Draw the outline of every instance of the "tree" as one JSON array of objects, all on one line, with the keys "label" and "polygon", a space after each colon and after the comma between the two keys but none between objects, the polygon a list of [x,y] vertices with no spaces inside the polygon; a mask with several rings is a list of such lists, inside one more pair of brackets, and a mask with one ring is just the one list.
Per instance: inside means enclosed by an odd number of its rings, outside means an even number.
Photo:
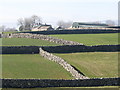
[{"label": "tree", "polygon": [[57,22],[57,24],[59,27],[66,28],[70,28],[68,27],[72,26],[73,21],[72,23],[72,21],[65,22],[62,20],[61,20]]},{"label": "tree", "polygon": [[24,21],[24,29],[27,30],[31,30],[32,28],[32,22],[33,22],[31,18],[25,18]]},{"label": "tree", "polygon": [[62,21],[58,21],[57,24],[59,27],[63,27],[64,25],[64,21],[60,20]]},{"label": "tree", "polygon": [[22,27],[21,25],[19,28],[19,31],[23,31],[24,29],[23,25]]},{"label": "tree", "polygon": [[18,25],[23,26],[24,26],[24,19],[22,18],[20,18],[16,21],[18,21]]},{"label": "tree", "polygon": [[105,23],[111,26],[114,26],[115,24],[115,22],[111,20],[106,20]]},{"label": "tree", "polygon": [[0,32],[4,32],[5,30],[5,26],[3,25],[1,26],[0,27]]},{"label": "tree", "polygon": [[65,28],[68,28],[72,26],[73,22],[71,21],[69,21],[65,23]]},{"label": "tree", "polygon": [[14,28],[6,28],[5,32],[6,30],[6,32],[11,31],[9,32],[16,31],[17,31],[17,29],[13,27]]},{"label": "tree", "polygon": [[32,27],[34,27],[34,26],[42,24],[42,20],[41,17],[37,16],[38,15],[33,15],[32,17],[31,15],[32,23]]},{"label": "tree", "polygon": [[23,18],[19,18],[18,20],[18,24],[20,27],[19,26],[19,31],[23,31],[25,29],[24,20]]},{"label": "tree", "polygon": [[28,18],[23,18],[25,19],[22,18],[18,19],[18,25],[20,25],[19,29],[20,31],[27,30],[31,30],[34,26],[39,25],[40,25],[42,21],[40,17],[36,15],[34,15]]}]

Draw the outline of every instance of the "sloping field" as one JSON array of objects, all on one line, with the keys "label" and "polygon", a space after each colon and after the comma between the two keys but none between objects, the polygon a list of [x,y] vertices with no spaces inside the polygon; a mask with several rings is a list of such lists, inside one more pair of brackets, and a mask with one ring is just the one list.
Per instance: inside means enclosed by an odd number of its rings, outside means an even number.
[{"label": "sloping field", "polygon": [[3,78],[22,79],[30,79],[34,78],[39,79],[72,79],[72,78],[71,74],[64,69],[59,65],[54,62],[50,61],[45,59],[39,55],[35,54],[19,55],[21,54],[17,55],[13,54],[11,55],[2,55],[2,70]]},{"label": "sloping field", "polygon": [[103,45],[112,44],[110,45],[118,44],[118,33],[114,33],[110,34],[68,34],[54,35],[49,35],[51,36],[63,39],[68,40],[75,41],[81,43],[83,43],[85,45]]},{"label": "sloping field", "polygon": [[58,44],[51,42],[43,40],[35,39],[21,38],[3,38],[2,41],[2,45],[5,46],[54,46],[58,45]]},{"label": "sloping field", "polygon": [[118,77],[118,53],[116,52],[91,52],[87,53],[78,53],[62,54],[57,54],[55,55],[59,56],[65,60],[69,63],[74,66],[83,73],[87,76],[92,78],[99,77]]}]

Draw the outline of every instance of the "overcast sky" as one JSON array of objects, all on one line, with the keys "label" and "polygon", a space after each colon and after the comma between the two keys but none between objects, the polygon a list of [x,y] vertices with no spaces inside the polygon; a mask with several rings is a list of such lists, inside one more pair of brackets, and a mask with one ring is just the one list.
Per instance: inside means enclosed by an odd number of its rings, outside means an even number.
[{"label": "overcast sky", "polygon": [[118,16],[118,1],[120,0],[0,0],[0,12],[1,10],[0,17],[0,25],[4,24],[8,26],[15,26],[16,22],[17,24],[17,19],[27,17],[29,17],[33,15],[37,15],[41,17],[44,23],[47,23],[55,25],[55,24],[58,20],[71,21],[87,22],[96,21],[112,20],[117,20]]}]

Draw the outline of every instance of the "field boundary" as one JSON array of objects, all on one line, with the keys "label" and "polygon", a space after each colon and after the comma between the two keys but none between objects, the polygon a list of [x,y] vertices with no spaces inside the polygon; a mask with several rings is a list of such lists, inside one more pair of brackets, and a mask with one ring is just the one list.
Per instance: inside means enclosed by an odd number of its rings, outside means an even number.
[{"label": "field boundary", "polygon": [[39,48],[41,48],[46,51],[50,53],[70,53],[85,52],[116,52],[120,51],[120,45],[102,45],[92,46],[78,45],[65,45],[61,46],[0,46],[1,49],[2,47],[2,52],[0,54],[38,54],[39,52]]},{"label": "field boundary", "polygon": [[38,39],[47,41],[52,42],[63,45],[84,45],[82,44],[77,42],[65,40],[64,39],[60,39],[53,37],[52,37],[45,35],[37,34],[23,33],[15,33],[11,34],[2,34],[1,37],[4,38],[25,38]]},{"label": "field boundary", "polygon": [[120,82],[119,84],[120,78],[96,78],[94,79],[82,79],[74,80],[76,79],[71,80],[57,79],[1,79],[2,81],[2,88],[31,88],[46,87],[91,87],[106,86],[120,86]]},{"label": "field boundary", "polygon": [[[44,35],[35,34],[31,34],[27,32],[27,33],[8,34],[2,37],[13,38],[11,37],[20,38],[29,38],[45,40],[52,42],[59,43],[59,44],[63,44],[63,46],[4,46],[0,46],[0,48],[2,47],[2,53],[0,53],[1,54],[37,54],[39,53],[44,57],[48,59],[56,62],[61,65],[75,77],[75,79],[71,80],[67,80],[61,79],[63,80],[48,79],[0,79],[1,80],[2,80],[2,88],[27,88],[44,87],[85,87],[102,86],[120,86],[120,82],[119,84],[120,79],[119,77],[117,78],[94,78],[88,79],[87,77],[83,76],[77,71],[69,64],[63,60],[63,59],[52,54],[50,53],[67,53],[84,52],[116,52],[120,51],[120,45],[104,45],[90,46],[86,46],[82,44],[76,42],[64,40],[62,39],[58,39]],[[118,29],[117,31],[115,30],[109,31],[111,30],[105,31],[103,29],[103,32],[99,30],[100,31],[96,31],[95,29],[94,33],[118,33]],[[72,32],[71,30],[72,34],[75,34]],[[92,34],[93,32],[92,30],[92,32],[90,31]],[[88,33],[89,31],[89,30],[87,31]],[[67,32],[69,35],[68,31]],[[61,30],[60,32],[62,32]],[[80,32],[82,32],[81,30]],[[85,33],[84,31],[83,33]]]},{"label": "field boundary", "polygon": [[120,33],[119,27],[117,30],[116,28],[112,29],[111,28],[109,29],[67,29],[61,30],[47,31],[39,31],[27,32],[23,32],[21,33],[25,33],[38,34],[48,35],[57,34],[95,34],[108,33]]},{"label": "field boundary", "polygon": [[60,65],[70,73],[71,73],[74,78],[77,79],[88,79],[88,77],[84,76],[81,74],[76,70],[69,64],[63,59],[55,55],[54,55],[51,53],[44,51],[41,47],[39,50],[41,51],[39,52],[42,57],[47,58],[47,59],[55,62],[59,64]]},{"label": "field boundary", "polygon": [[62,46],[48,46],[42,47],[42,49],[48,52],[53,53],[69,53],[84,52],[116,52],[120,51],[120,45],[98,45],[92,46],[78,45],[66,45]]}]

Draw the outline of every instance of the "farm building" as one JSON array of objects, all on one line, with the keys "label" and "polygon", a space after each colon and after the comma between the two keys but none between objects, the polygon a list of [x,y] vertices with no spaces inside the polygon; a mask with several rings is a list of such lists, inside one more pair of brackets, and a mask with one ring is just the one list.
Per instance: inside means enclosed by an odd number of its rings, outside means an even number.
[{"label": "farm building", "polygon": [[46,25],[40,25],[33,28],[32,31],[47,31],[54,30],[51,25],[50,25],[44,24]]},{"label": "farm building", "polygon": [[94,27],[92,28],[101,27],[107,27],[108,25],[107,24],[103,24],[93,23],[83,23],[79,22],[75,22],[72,24],[72,28],[76,28],[89,27]]},{"label": "farm building", "polygon": [[64,29],[60,26],[56,28],[56,30],[60,30]]}]

